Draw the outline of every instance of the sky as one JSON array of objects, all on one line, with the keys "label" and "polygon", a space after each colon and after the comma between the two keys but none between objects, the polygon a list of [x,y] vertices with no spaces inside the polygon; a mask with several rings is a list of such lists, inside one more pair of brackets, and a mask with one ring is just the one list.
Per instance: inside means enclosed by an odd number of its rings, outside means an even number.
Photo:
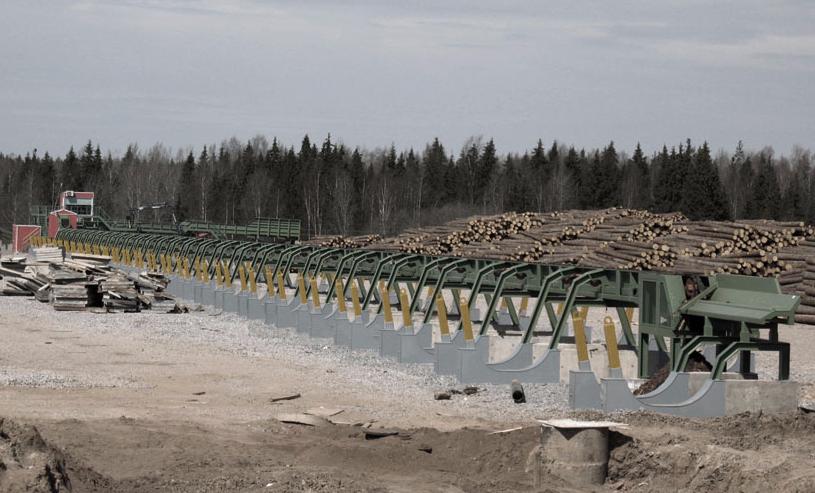
[{"label": "sky", "polygon": [[297,146],[305,133],[319,141],[327,135],[350,146],[421,148],[435,137],[455,151],[471,136],[494,138],[499,152],[524,152],[540,139],[591,148],[614,141],[619,148],[632,150],[638,141],[649,151],[689,139],[709,142],[714,149],[733,149],[740,138],[750,150],[768,145],[785,154],[795,145],[815,147],[815,2],[804,0],[523,1],[519,0],[267,0],[0,0],[0,153],[25,153],[34,148],[60,155],[91,140],[118,154],[134,141],[144,148],[158,142],[175,149],[206,146],[234,136],[244,140],[260,134]]}]

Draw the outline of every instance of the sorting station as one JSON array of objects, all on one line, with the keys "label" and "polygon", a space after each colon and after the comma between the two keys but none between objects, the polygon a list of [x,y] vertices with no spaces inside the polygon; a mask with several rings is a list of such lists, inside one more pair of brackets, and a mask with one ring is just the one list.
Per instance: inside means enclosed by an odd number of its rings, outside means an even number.
[{"label": "sorting station", "polygon": [[[361,249],[85,229],[61,229],[54,238],[32,237],[32,246],[55,245],[70,251],[109,255],[121,269],[160,271],[171,279],[168,290],[178,297],[266,322],[270,329],[290,328],[355,349],[377,351],[383,357],[403,363],[433,364],[436,373],[454,375],[464,383],[569,383],[569,402],[574,409],[645,410],[684,416],[722,416],[748,411],[776,412],[797,408],[799,386],[790,380],[790,345],[778,339],[778,324],[792,324],[801,297],[782,293],[777,279],[724,274],[694,275],[439,256]],[[753,370],[756,350],[778,353],[777,380],[758,380]],[[667,365],[669,376],[652,391],[636,396],[631,389]],[[693,373],[684,371],[691,355],[701,349],[712,363],[711,372]]]}]

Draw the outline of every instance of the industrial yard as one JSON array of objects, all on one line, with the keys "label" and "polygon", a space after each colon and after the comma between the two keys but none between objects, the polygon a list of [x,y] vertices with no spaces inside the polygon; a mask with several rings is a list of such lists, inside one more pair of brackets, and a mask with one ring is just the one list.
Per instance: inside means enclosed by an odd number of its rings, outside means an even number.
[{"label": "industrial yard", "polygon": [[[288,330],[269,330],[263,323],[245,321],[233,314],[127,314],[61,313],[31,299],[0,297],[2,339],[15,342],[0,347],[3,446],[41,453],[25,460],[35,467],[3,476],[4,491],[49,491],[49,476],[67,475],[76,491],[569,491],[568,478],[545,476],[537,488],[529,457],[537,444],[538,418],[596,416],[568,411],[565,388],[551,385],[527,386],[527,404],[514,404],[505,386],[480,386],[478,394],[435,402],[435,390],[462,387],[451,378],[438,378],[426,367],[395,364],[367,354],[334,348]],[[608,482],[591,490],[651,491],[684,485],[684,491],[765,491],[769,487],[792,491],[810,491],[815,485],[811,464],[815,453],[815,413],[798,412],[779,416],[753,414],[711,419],[682,419],[647,413],[622,413],[610,418],[628,425],[611,451]],[[802,398],[815,397],[815,364],[811,357],[815,340],[805,327],[784,328],[782,338],[798,342],[793,346],[794,378],[804,383]],[[298,413],[321,408],[344,411],[330,418],[335,423],[316,427],[280,423],[275,418],[284,413]],[[366,441],[364,431],[395,430],[399,435]],[[22,424],[34,424],[47,445],[41,447]],[[272,399],[295,394],[301,398],[271,403]],[[10,470],[13,462],[5,455],[1,458]]]},{"label": "industrial yard", "polygon": [[815,4],[800,1],[648,2],[497,1],[67,0],[56,2],[4,0],[0,10],[0,493],[352,493],[815,492],[815,91]]},{"label": "industrial yard", "polygon": [[[569,372],[552,383],[522,380],[525,402],[516,404],[506,383],[468,383],[467,374],[441,374],[436,366],[392,359],[376,349],[338,343],[339,324],[331,337],[302,329],[299,317],[287,327],[279,307],[274,319],[256,317],[223,299],[229,291],[271,301],[281,299],[281,289],[269,288],[265,279],[283,279],[261,265],[239,264],[230,288],[228,262],[203,255],[193,263],[160,256],[161,247],[116,251],[103,245],[33,238],[32,243],[53,245],[33,247],[29,254],[4,257],[5,296],[0,296],[0,334],[11,343],[0,349],[4,448],[18,451],[1,458],[8,466],[0,482],[9,491],[242,491],[650,491],[686,485],[685,491],[759,491],[780,485],[787,491],[808,491],[815,487],[810,464],[815,452],[815,338],[806,324],[779,325],[779,341],[791,343],[789,379],[797,384],[796,405],[782,412],[741,412],[721,417],[677,417],[650,411],[576,409]],[[373,236],[317,238],[303,244],[308,251],[320,252],[340,248],[393,255],[447,255],[451,258],[571,265],[623,269],[654,269],[657,259],[666,273],[683,257],[703,276],[754,267],[751,275],[777,277],[783,289],[808,301],[811,228],[802,224],[764,222],[697,224],[677,214],[655,215],[642,211],[612,210],[586,213],[504,215],[463,220],[386,239]],[[557,419],[612,421],[602,482],[586,481],[580,469],[546,466],[541,423]],[[755,352],[752,370],[762,382],[776,379],[777,363],[774,353]],[[596,331],[587,340],[593,370],[602,378],[609,349]],[[622,314],[610,307],[593,307],[578,323],[600,328],[609,314],[619,326]],[[492,354],[517,344],[519,326],[490,334]],[[298,304],[300,290],[313,281],[290,272],[298,281],[284,287],[282,298]],[[199,287],[210,275],[222,302],[208,303]],[[312,287],[306,300],[331,304],[325,290]],[[639,248],[645,241],[658,245],[684,245],[683,250]],[[89,292],[67,302],[59,293],[76,291]],[[564,355],[581,343],[570,339],[560,346]],[[629,314],[633,332],[639,333],[639,312]],[[538,345],[552,337],[542,333],[531,340]],[[520,302],[517,295],[503,297],[513,306]],[[709,243],[716,252],[690,246]],[[535,258],[518,255],[539,248]],[[630,381],[637,381],[631,369],[624,370]],[[557,252],[540,250],[544,241]],[[456,305],[447,291],[444,304]]]}]

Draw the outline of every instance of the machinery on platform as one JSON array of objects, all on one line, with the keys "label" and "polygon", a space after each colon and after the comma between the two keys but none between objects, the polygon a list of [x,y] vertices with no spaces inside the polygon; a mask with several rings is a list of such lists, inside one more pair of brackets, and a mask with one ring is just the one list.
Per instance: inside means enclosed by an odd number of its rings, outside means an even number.
[{"label": "machinery on platform", "polygon": [[[64,191],[59,194],[56,207],[44,205],[31,206],[29,225],[15,225],[13,243],[16,252],[26,250],[31,238],[41,235],[54,239],[61,230],[89,230],[125,233],[139,233],[155,235],[176,235],[212,238],[221,240],[234,239],[251,239],[256,241],[280,243],[290,243],[300,239],[301,229],[299,220],[275,218],[258,218],[246,225],[225,225],[203,221],[177,221],[173,206],[165,202],[141,205],[130,209],[128,217],[123,221],[111,219],[95,202],[94,192]],[[155,223],[142,221],[141,213],[145,211],[169,212],[169,221]]]},{"label": "machinery on platform", "polygon": [[[466,383],[509,383],[514,380],[535,383],[570,382],[570,402],[575,408],[618,409],[650,409],[665,413],[699,416],[732,414],[755,408],[784,410],[797,395],[797,384],[789,381],[790,345],[778,339],[778,324],[792,324],[799,297],[782,294],[776,279],[726,275],[694,276],[581,267],[385,252],[369,249],[347,249],[123,231],[63,229],[53,238],[38,238],[34,244],[52,243],[73,251],[111,255],[114,262],[134,268],[159,270],[172,277],[171,290],[183,298],[233,311],[274,326],[289,327],[354,348],[371,349],[402,362],[433,364],[438,373],[451,374]],[[621,367],[621,353],[636,359],[636,377],[647,378],[667,362],[671,376],[653,392],[634,397]],[[778,354],[778,381],[755,380],[752,359],[756,351],[770,351]],[[692,352],[706,346],[713,348],[713,369],[708,373],[694,375],[683,371]],[[603,378],[592,367],[588,349],[594,329],[598,329],[606,356]],[[514,347],[498,357],[493,346],[507,330],[518,334]],[[614,314],[620,326],[609,316],[600,325],[589,323],[588,309]],[[635,311],[638,328],[636,336],[631,328]]]}]

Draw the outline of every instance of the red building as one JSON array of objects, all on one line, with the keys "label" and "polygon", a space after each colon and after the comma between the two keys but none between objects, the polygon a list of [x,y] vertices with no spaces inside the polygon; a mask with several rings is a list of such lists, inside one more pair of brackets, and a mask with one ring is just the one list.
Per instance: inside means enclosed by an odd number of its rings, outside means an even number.
[{"label": "red building", "polygon": [[14,252],[24,252],[29,247],[31,238],[35,236],[39,236],[41,233],[41,227],[36,225],[18,225],[14,224],[12,238]]},{"label": "red building", "polygon": [[94,214],[94,202],[95,196],[94,192],[82,192],[66,191],[59,194],[59,208],[73,212],[81,218],[91,218]]},{"label": "red building", "polygon": [[55,238],[59,229],[77,229],[79,217],[77,213],[67,209],[63,208],[50,212],[48,219],[48,237]]}]

